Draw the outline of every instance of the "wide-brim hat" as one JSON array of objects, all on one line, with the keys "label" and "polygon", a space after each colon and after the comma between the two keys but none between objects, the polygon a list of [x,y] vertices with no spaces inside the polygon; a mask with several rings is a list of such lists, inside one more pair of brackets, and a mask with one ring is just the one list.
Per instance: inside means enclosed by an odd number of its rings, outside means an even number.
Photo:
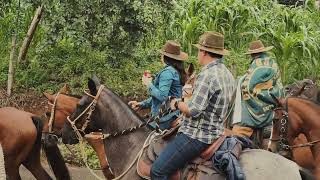
[{"label": "wide-brim hat", "polygon": [[229,51],[225,49],[224,48],[224,35],[216,32],[205,32],[204,34],[200,36],[198,44],[194,44],[195,47],[202,50],[225,56],[225,55],[229,55]]},{"label": "wide-brim hat", "polygon": [[265,47],[263,43],[261,42],[263,41],[258,40],[256,41],[254,41],[250,43],[249,48],[247,52],[244,54],[252,54],[264,52],[271,50],[273,47],[274,46]]},{"label": "wide-brim hat", "polygon": [[180,44],[172,40],[168,40],[165,44],[163,48],[160,50],[159,50],[161,54],[162,54],[171,58],[176,59],[174,60],[184,61],[188,59],[188,54],[182,51],[181,52],[181,48]]}]

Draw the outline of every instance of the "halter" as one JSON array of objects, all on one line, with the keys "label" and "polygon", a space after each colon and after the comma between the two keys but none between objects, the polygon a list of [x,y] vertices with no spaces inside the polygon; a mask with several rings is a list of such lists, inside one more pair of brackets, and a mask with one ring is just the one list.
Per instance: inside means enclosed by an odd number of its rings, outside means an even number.
[{"label": "halter", "polygon": [[[93,101],[89,104],[85,110],[72,121],[70,118],[70,116],[67,117],[67,119],[71,125],[71,126],[76,134],[76,135],[79,141],[83,139],[81,133],[85,134],[85,131],[88,125],[91,120],[92,113],[93,113],[95,109],[99,98],[101,93],[104,88],[104,87],[102,84],[99,88],[98,92],[97,92],[96,96],[94,96],[87,92],[87,90],[84,90],[84,93],[90,97],[94,98],[93,99]],[[85,115],[86,113],[87,116],[85,120],[85,121],[80,129],[77,128],[76,123],[83,115]]]}]

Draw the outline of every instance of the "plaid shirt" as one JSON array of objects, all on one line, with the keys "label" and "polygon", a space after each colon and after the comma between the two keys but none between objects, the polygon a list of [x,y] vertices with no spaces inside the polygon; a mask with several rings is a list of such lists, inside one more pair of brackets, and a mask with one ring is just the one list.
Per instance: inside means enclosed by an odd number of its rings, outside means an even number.
[{"label": "plaid shirt", "polygon": [[223,121],[226,115],[229,103],[232,97],[233,93],[235,89],[235,81],[233,76],[229,70],[225,66],[222,62],[222,59],[219,59],[203,67],[196,80],[192,98],[189,102],[188,106],[190,111],[190,117],[184,117],[183,123],[179,130],[181,132],[192,138],[200,141],[207,144],[211,144],[218,138],[219,138],[223,131]]}]

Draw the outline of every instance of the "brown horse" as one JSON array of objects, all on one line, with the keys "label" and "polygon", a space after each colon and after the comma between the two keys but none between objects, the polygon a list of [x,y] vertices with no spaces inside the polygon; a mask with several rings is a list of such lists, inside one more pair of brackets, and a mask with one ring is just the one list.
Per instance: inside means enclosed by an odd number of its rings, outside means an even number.
[{"label": "brown horse", "polygon": [[[292,158],[292,150],[301,148],[301,146],[306,147],[311,147],[311,150],[314,161],[314,166],[311,170],[317,179],[320,180],[320,123],[319,119],[320,115],[320,106],[312,102],[305,99],[299,98],[292,98],[294,97],[277,99],[274,97],[278,105],[278,106],[275,110],[276,114],[276,118],[273,122],[273,127],[271,136],[271,140],[269,144],[268,149],[274,152],[280,152],[285,154],[288,158]],[[300,133],[305,135],[308,142],[304,144],[298,145],[294,145],[294,140]]]},{"label": "brown horse", "polygon": [[[36,179],[41,180],[50,180],[52,179],[44,169],[41,164],[40,161],[41,139],[43,124],[42,120],[33,114],[10,107],[4,107],[0,109],[0,142],[2,146],[4,155],[5,164],[5,168],[7,176],[10,180],[20,180],[19,169],[20,165],[22,164],[33,174]],[[43,148],[47,155],[48,161],[52,168],[57,179],[61,180],[70,179],[68,170],[65,165],[62,157],[56,145],[50,147],[44,146]]]},{"label": "brown horse", "polygon": [[[46,110],[46,115],[49,119],[52,114],[53,116],[53,122],[52,131],[56,136],[60,137],[61,131],[68,116],[72,114],[80,100],[78,96],[70,95],[70,89],[66,84],[58,93],[53,95],[47,93],[43,93],[48,100],[48,107]],[[98,157],[100,164],[102,170],[104,175],[108,179],[112,179],[113,177],[111,170],[109,168],[109,164],[107,160],[104,145],[102,139],[87,139],[88,143],[92,146]],[[47,139],[56,140],[55,138],[50,138],[50,136],[46,136],[47,144],[55,144],[54,140],[53,142]],[[49,130],[48,123],[46,123],[43,132],[48,134]],[[54,103],[56,99],[56,105]]]}]

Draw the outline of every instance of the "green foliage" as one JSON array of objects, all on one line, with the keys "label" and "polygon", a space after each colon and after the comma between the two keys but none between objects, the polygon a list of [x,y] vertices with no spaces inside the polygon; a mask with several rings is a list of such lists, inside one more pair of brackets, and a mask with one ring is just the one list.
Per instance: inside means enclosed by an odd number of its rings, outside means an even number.
[{"label": "green foliage", "polygon": [[320,56],[319,52],[320,46],[320,33],[319,29],[320,13],[311,7],[307,6],[292,8],[277,4],[273,1],[261,0],[263,1],[249,0],[227,0],[223,1],[203,0],[182,0],[177,2],[175,10],[169,21],[169,27],[165,32],[165,39],[179,39],[185,50],[191,54],[195,52],[195,48],[191,46],[198,41],[198,37],[205,31],[217,31],[223,33],[226,39],[225,43],[226,47],[234,52],[226,60],[229,66],[235,63],[237,70],[237,76],[245,72],[249,59],[249,57],[242,55],[247,49],[249,42],[258,38],[262,40],[267,45],[272,45],[275,47],[272,52],[279,64],[281,69],[284,82],[291,82],[295,79],[301,79],[310,76],[318,76],[319,66],[318,60]]},{"label": "green foliage", "polygon": [[[157,30],[157,27],[162,25],[167,10],[171,5],[170,1],[164,0],[158,1],[154,0],[142,0],[129,1],[125,0],[103,1],[62,1],[55,0],[51,1],[43,1],[45,12],[31,45],[28,55],[29,64],[18,65],[15,78],[17,88],[35,88],[41,91],[48,89],[56,90],[63,83],[69,83],[80,91],[86,87],[87,78],[94,73],[98,75],[106,85],[117,91],[121,95],[132,95],[136,92],[144,92],[140,82],[141,75],[148,64],[144,58],[148,56],[152,59],[159,59],[157,52],[149,54],[149,50],[140,51],[138,47],[143,46],[140,42],[144,35],[149,32]],[[2,32],[0,52],[1,52],[0,61],[1,69],[0,80],[0,84],[3,88],[6,84],[10,46],[13,29],[18,28],[16,23],[18,0],[13,0],[5,5],[3,11],[5,18],[0,23]],[[18,42],[22,41],[27,30],[35,10],[37,6],[41,5],[40,1],[25,1],[21,0],[19,33]]]},{"label": "green foliage", "polygon": [[[28,52],[29,64],[20,64],[16,67],[15,80],[15,89],[27,89],[34,88],[39,91],[50,90],[55,92],[65,83],[69,83],[74,90],[79,94],[86,88],[87,78],[96,73],[104,84],[123,96],[129,96],[133,99],[146,95],[146,91],[141,82],[141,76],[144,70],[148,69],[155,74],[161,67],[160,56],[158,51],[168,39],[178,40],[182,44],[183,50],[189,53],[189,62],[197,63],[196,50],[191,44],[197,43],[199,36],[205,31],[217,31],[225,34],[225,44],[227,49],[231,50],[231,55],[225,58],[227,65],[235,75],[242,75],[247,69],[251,59],[245,55],[249,42],[258,38],[262,40],[265,44],[275,46],[270,55],[279,63],[282,74],[282,78],[285,83],[290,83],[297,79],[301,79],[312,76],[319,79],[320,35],[320,11],[314,9],[314,1],[308,1],[305,5],[298,7],[287,7],[268,0],[226,0],[222,1],[210,0],[104,0],[76,0],[63,1],[57,0],[21,0],[21,5],[18,9],[18,0],[1,0],[0,5],[0,87],[6,87],[9,54],[13,32],[17,30],[19,48],[27,31],[36,8],[43,3],[45,11]],[[77,158],[73,159],[70,153],[62,146],[66,158],[78,165],[83,165],[81,154],[74,149]],[[92,149],[88,148],[86,152],[89,159],[89,163],[92,168],[99,168],[99,163]],[[18,11],[20,16],[17,23]]]},{"label": "green foliage", "polygon": [[[77,144],[78,145],[68,145],[68,149],[65,145],[59,145],[59,148],[64,158],[67,163],[79,166],[81,166],[85,167],[85,164],[83,156],[81,153],[80,148],[81,147]],[[100,165],[98,158],[95,152],[92,147],[85,143],[85,153],[89,167],[92,169],[99,169],[101,168]]]}]

